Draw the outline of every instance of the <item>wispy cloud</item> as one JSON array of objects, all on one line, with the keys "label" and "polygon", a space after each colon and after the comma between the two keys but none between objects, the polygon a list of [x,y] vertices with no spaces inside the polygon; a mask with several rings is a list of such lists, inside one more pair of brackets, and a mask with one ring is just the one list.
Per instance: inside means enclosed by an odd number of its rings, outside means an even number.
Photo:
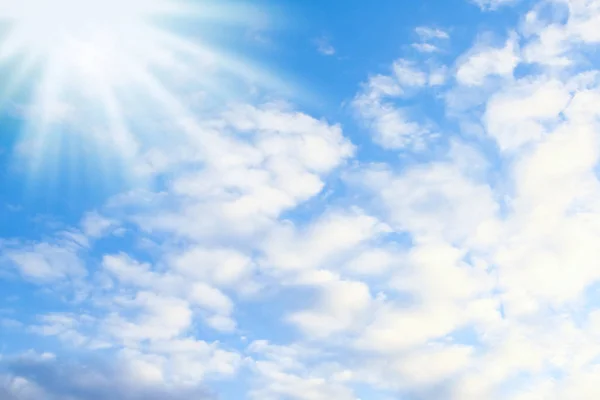
[{"label": "wispy cloud", "polygon": [[477,5],[482,9],[488,11],[492,11],[504,6],[515,4],[521,0],[470,0]]},{"label": "wispy cloud", "polygon": [[412,44],[412,47],[416,50],[422,53],[435,53],[441,51],[440,45],[443,45],[446,41],[450,39],[449,33],[439,28],[421,26],[416,28],[415,27],[415,32],[419,38],[419,42]]},{"label": "wispy cloud", "polygon": [[336,50],[327,37],[321,37],[317,39],[316,38],[315,42],[317,49],[317,51],[323,55],[328,56],[332,56],[336,54]]}]

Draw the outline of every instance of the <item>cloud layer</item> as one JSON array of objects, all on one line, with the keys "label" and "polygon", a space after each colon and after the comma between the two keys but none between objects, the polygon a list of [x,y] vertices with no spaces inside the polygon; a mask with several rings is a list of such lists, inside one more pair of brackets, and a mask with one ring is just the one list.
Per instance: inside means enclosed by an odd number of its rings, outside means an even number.
[{"label": "cloud layer", "polygon": [[[265,400],[345,400],[405,398],[434,399],[592,399],[600,395],[597,383],[600,323],[597,290],[600,279],[600,184],[597,166],[600,159],[600,74],[593,66],[600,6],[596,0],[560,0],[549,13],[547,1],[533,6],[508,33],[477,36],[467,50],[450,58],[442,53],[452,44],[452,30],[421,26],[416,29],[415,57],[405,54],[357,84],[350,110],[363,137],[353,144],[343,126],[280,102],[242,102],[174,123],[185,131],[168,145],[140,150],[137,167],[156,185],[115,195],[102,206],[81,216],[79,223],[56,230],[44,238],[0,240],[2,276],[60,299],[61,305],[27,318],[9,314],[6,326],[40,341],[35,350],[0,357],[0,397],[12,400],[247,398]],[[493,10],[509,1],[478,1],[482,9]],[[334,54],[327,41],[318,41],[321,53]]]}]

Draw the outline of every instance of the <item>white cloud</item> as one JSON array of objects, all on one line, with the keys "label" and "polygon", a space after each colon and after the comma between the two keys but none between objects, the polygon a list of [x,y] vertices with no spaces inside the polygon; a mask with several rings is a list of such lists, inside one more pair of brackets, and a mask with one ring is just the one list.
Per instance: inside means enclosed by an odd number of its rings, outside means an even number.
[{"label": "white cloud", "polygon": [[517,3],[517,2],[521,0],[469,0],[471,1],[478,5],[478,6],[484,10],[495,10],[503,6],[510,5]]},{"label": "white cloud", "polygon": [[219,314],[223,315],[227,315],[231,313],[233,308],[233,302],[219,290],[203,283],[195,283],[192,287],[190,295],[190,298],[193,303],[200,305],[213,310]]},{"label": "white cloud", "polygon": [[494,222],[497,207],[490,189],[486,184],[472,180],[458,164],[441,162],[409,169],[400,175],[396,175],[388,169],[376,169],[364,171],[360,178],[373,192],[389,216],[389,222],[396,231],[408,231],[417,238],[441,237],[452,242],[468,240],[473,241],[484,240],[486,229],[490,229]]},{"label": "white cloud", "polygon": [[253,399],[276,400],[282,398],[287,398],[295,400],[325,400],[333,398],[344,400],[356,400],[356,398],[348,388],[330,381],[322,377],[312,377],[308,373],[303,376],[294,373],[283,371],[276,365],[267,362],[257,361],[254,366],[257,373],[265,381],[261,388],[251,391],[250,395]]},{"label": "white cloud", "polygon": [[424,26],[416,27],[415,31],[419,37],[423,40],[440,39],[449,39],[449,34],[445,31],[439,28],[428,27]]},{"label": "white cloud", "polygon": [[346,269],[351,273],[365,276],[372,275],[380,275],[387,272],[396,265],[403,262],[403,255],[397,249],[389,248],[373,247],[375,248],[368,248],[361,252],[357,255],[352,257],[344,267]]},{"label": "white cloud", "polygon": [[439,28],[421,26],[416,28],[415,29],[415,33],[419,36],[420,42],[411,44],[411,46],[418,51],[424,53],[435,53],[441,51],[440,47],[437,46],[442,42],[447,40],[451,37],[447,32]]},{"label": "white cloud", "polygon": [[[185,385],[196,384],[203,381],[208,377],[212,375],[223,377],[231,376],[235,374],[241,365],[241,358],[239,354],[221,349],[217,343],[211,344],[198,340],[186,338],[171,340],[154,342],[149,349],[150,354],[154,354],[160,357],[164,357],[165,364],[162,370],[165,375],[170,376],[169,381],[173,381],[180,385]],[[130,354],[134,359],[140,356],[134,352]]]},{"label": "white cloud", "polygon": [[468,86],[478,86],[483,84],[488,77],[497,76],[504,78],[512,78],[514,70],[520,61],[518,45],[513,37],[505,42],[504,47],[500,48],[488,46],[477,46],[469,52],[457,66],[456,79],[460,84]]},{"label": "white cloud", "polygon": [[393,366],[393,370],[399,372],[405,379],[413,384],[420,385],[435,383],[439,382],[446,378],[450,377],[455,373],[460,371],[469,364],[474,350],[472,347],[459,345],[451,345],[449,346],[428,346],[424,349],[420,349],[413,354],[409,354],[406,358],[401,358],[397,364]]},{"label": "white cloud", "polygon": [[431,388],[454,379],[475,360],[475,348],[469,346],[450,343],[430,343],[423,346],[417,347],[399,357],[393,354],[388,356],[384,355],[380,358],[364,362],[351,371],[353,378],[359,381],[367,383],[372,386],[384,388],[390,391],[403,391],[419,390],[425,393],[431,392]]},{"label": "white cloud", "polygon": [[80,332],[85,329],[83,325],[94,321],[91,317],[84,315],[75,315],[56,313],[41,316],[39,319],[40,324],[30,326],[29,330],[34,333],[44,336],[57,336],[62,340],[72,345],[77,347],[91,344],[89,338]]},{"label": "white cloud", "polygon": [[144,340],[166,340],[173,339],[185,333],[192,323],[192,312],[189,303],[181,299],[157,295],[151,292],[139,292],[133,299],[123,302],[126,309],[138,312],[136,318],[132,320],[115,313],[111,314],[103,323],[103,328],[109,336],[122,343],[129,344]]},{"label": "white cloud", "polygon": [[553,67],[566,67],[574,64],[579,59],[578,47],[584,44],[592,45],[600,42],[600,36],[597,31],[596,27],[600,14],[596,3],[592,1],[565,0],[561,3],[568,8],[568,15],[559,14],[549,20],[540,7],[536,7],[528,13],[523,26],[523,31],[532,38],[523,49],[523,53],[527,61]]},{"label": "white cloud", "polygon": [[409,293],[424,306],[436,306],[472,300],[480,295],[484,295],[494,288],[493,280],[485,269],[480,266],[469,264],[463,261],[465,254],[460,249],[441,242],[429,242],[413,246],[406,258],[406,262],[403,268],[397,272],[391,283],[393,288],[404,293]]},{"label": "white cloud", "polygon": [[[206,312],[213,314],[206,318],[206,323],[215,329],[223,331],[232,331],[236,324],[230,317],[233,310],[233,301],[219,289],[211,286],[211,276],[202,273],[194,275],[178,275],[176,269],[169,273],[160,273],[152,270],[150,265],[137,262],[126,255],[121,254],[116,256],[105,256],[103,262],[104,269],[112,276],[116,277],[122,284],[145,290],[151,290],[182,302],[187,307],[193,306],[202,308]],[[199,258],[195,265],[201,270],[205,270],[215,268],[210,259]],[[137,295],[146,295],[143,291]],[[211,253],[218,256],[220,252]],[[211,254],[209,251],[201,254]]]},{"label": "white cloud", "polygon": [[118,226],[118,222],[114,220],[103,217],[103,216],[96,212],[86,213],[81,223],[82,229],[84,234],[88,236],[93,238],[97,238],[103,236],[111,230]]},{"label": "white cloud", "polygon": [[446,80],[446,69],[442,67],[429,65],[426,70],[415,63],[405,59],[398,59],[392,65],[392,73],[388,75],[372,75],[367,82],[362,85],[362,89],[353,100],[352,105],[357,114],[373,135],[374,142],[387,149],[419,148],[424,146],[427,140],[435,136],[431,131],[431,123],[425,118],[416,119],[411,117],[411,112],[409,107],[400,104],[424,90],[443,85]]},{"label": "white cloud", "polygon": [[321,289],[320,298],[318,302],[313,309],[297,312],[292,314],[288,317],[289,321],[295,324],[307,335],[312,338],[324,338],[351,328],[361,322],[369,308],[372,299],[369,292],[369,287],[365,284],[361,282],[341,281],[334,281],[323,285]]},{"label": "white cloud", "polygon": [[218,286],[229,286],[242,284],[248,281],[254,269],[253,261],[247,256],[233,249],[221,248],[214,249],[198,247],[194,247],[174,256],[171,262],[174,270],[189,279],[205,281]]},{"label": "white cloud", "polygon": [[0,259],[15,267],[20,273],[26,279],[38,282],[48,282],[57,281],[68,278],[80,278],[86,275],[87,272],[78,254],[78,245],[71,243],[60,244],[38,243],[25,245],[14,248],[5,249]]},{"label": "white cloud", "polygon": [[341,127],[317,120],[305,114],[291,111],[279,105],[268,105],[261,108],[246,106],[236,107],[226,113],[223,120],[213,122],[219,129],[196,130],[192,145],[196,147],[204,167],[198,171],[181,175],[172,182],[171,191],[180,207],[174,212],[161,210],[161,214],[139,216],[138,220],[145,228],[170,232],[187,237],[214,237],[231,235],[248,236],[267,228],[280,214],[317,195],[323,188],[322,176],[330,172],[354,153],[354,147],[342,134]]},{"label": "white cloud", "polygon": [[[597,92],[581,92],[576,94],[564,113],[568,119],[555,127],[551,134],[544,138],[532,152],[522,157],[515,167],[515,180],[516,192],[513,200],[515,215],[508,226],[509,232],[518,233],[514,238],[518,241],[501,247],[497,261],[507,266],[503,269],[507,286],[516,291],[520,289],[538,301],[562,302],[577,298],[588,285],[598,279],[589,261],[595,257],[596,250],[592,243],[596,235],[595,203],[600,190],[594,170],[598,157],[596,147],[595,122],[589,119],[598,113],[592,106],[598,102]],[[517,271],[518,265],[527,266]]]},{"label": "white cloud", "polygon": [[[494,322],[499,320],[498,302],[490,296],[494,286],[494,279],[483,266],[471,265],[463,260],[464,254],[459,249],[439,242],[416,245],[405,258],[405,262],[395,273],[395,277],[390,280],[390,288],[412,299],[411,305],[400,305],[391,300],[379,301],[370,319],[356,337],[355,345],[359,348],[383,355],[401,354],[412,349],[416,346],[422,346],[433,340],[441,340],[455,331],[470,324],[485,324]],[[401,356],[398,362],[403,362]]]},{"label": "white cloud", "polygon": [[142,287],[154,286],[158,278],[157,274],[151,271],[149,264],[140,263],[132,259],[125,254],[121,254],[117,255],[107,255],[103,257],[102,263],[105,270],[124,284],[129,284]]},{"label": "white cloud", "polygon": [[540,140],[547,132],[547,126],[557,122],[560,117],[560,113],[564,110],[571,98],[568,88],[559,81],[553,80],[537,82],[520,81],[503,91],[493,96],[487,103],[487,110],[484,118],[488,134],[494,137],[502,150],[511,150],[533,141]]},{"label": "white cloud", "polygon": [[526,61],[533,63],[538,63],[552,66],[563,67],[567,66],[571,64],[571,60],[564,55],[567,51],[569,47],[568,40],[568,34],[562,26],[555,25],[551,25],[539,31],[537,40],[529,42],[523,49],[523,56]]},{"label": "white cloud", "polygon": [[61,314],[52,314],[41,317],[41,324],[30,328],[34,333],[46,336],[56,336],[69,345],[82,346],[91,350],[104,349],[115,349],[120,369],[131,380],[133,385],[168,386],[176,388],[190,387],[200,384],[209,377],[227,377],[235,374],[242,363],[238,353],[222,349],[219,343],[209,343],[184,335],[191,320],[191,314],[184,302],[171,298],[161,298],[149,293],[140,293],[128,305],[128,312],[137,307],[143,312],[132,320],[112,313],[104,320],[96,320],[88,316],[80,316]]},{"label": "white cloud", "polygon": [[317,269],[332,261],[363,243],[374,238],[378,235],[389,230],[387,226],[381,223],[375,218],[365,214],[358,209],[348,213],[333,212],[324,216],[306,229],[299,231],[290,226],[284,225],[274,230],[272,235],[268,237],[263,246],[265,257],[263,266],[283,271],[299,271],[309,269]]},{"label": "white cloud", "polygon": [[250,397],[254,399],[261,399],[276,400],[282,398],[297,400],[323,400],[333,398],[344,400],[358,400],[351,390],[344,385],[344,379],[339,379],[348,373],[335,365],[330,368],[323,368],[318,364],[319,353],[307,348],[296,346],[277,346],[265,341],[252,342],[248,349],[252,356],[251,368],[256,378],[255,387],[250,393]]},{"label": "white cloud", "polygon": [[411,46],[418,51],[424,53],[435,53],[441,50],[436,46],[432,44],[428,43],[413,43]]},{"label": "white cloud", "polygon": [[356,346],[362,349],[384,354],[401,352],[423,344],[433,339],[445,336],[461,326],[466,321],[462,320],[462,310],[450,306],[429,310],[404,310],[387,307],[376,312],[371,323],[367,326],[362,334],[356,341]]},{"label": "white cloud", "polygon": [[427,84],[427,75],[422,71],[416,68],[414,64],[405,60],[400,59],[396,61],[393,65],[393,71],[395,75],[396,80],[400,86],[404,88],[413,87],[419,87],[423,86]]},{"label": "white cloud", "polygon": [[237,325],[236,322],[233,318],[222,315],[216,314],[206,318],[206,324],[216,331],[227,333],[230,333],[236,330]]},{"label": "white cloud", "polygon": [[428,78],[428,82],[430,86],[434,87],[439,86],[445,84],[448,78],[448,68],[444,66],[441,67],[433,68],[430,73]]},{"label": "white cloud", "polygon": [[359,96],[354,100],[354,105],[360,113],[362,118],[368,121],[368,126],[374,133],[374,141],[385,148],[396,149],[400,149],[408,146],[412,143],[420,141],[422,137],[427,136],[429,131],[418,123],[411,120],[405,111],[399,109],[388,103],[382,103],[378,100],[373,101],[372,99],[366,96]]}]

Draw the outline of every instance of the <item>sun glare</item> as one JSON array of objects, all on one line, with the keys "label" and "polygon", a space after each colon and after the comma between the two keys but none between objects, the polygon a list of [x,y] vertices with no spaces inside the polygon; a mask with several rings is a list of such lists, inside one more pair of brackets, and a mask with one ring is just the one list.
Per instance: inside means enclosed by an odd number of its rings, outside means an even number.
[{"label": "sun glare", "polygon": [[[221,1],[165,0],[0,0],[0,65],[10,69],[10,75],[0,83],[0,108],[15,97],[15,93],[34,74],[33,97],[26,106],[34,112],[26,118],[36,144],[38,163],[48,142],[47,134],[51,127],[62,122],[72,109],[81,121],[88,118],[82,114],[94,108],[95,122],[101,114],[102,131],[107,132],[102,139],[102,143],[112,143],[115,150],[128,157],[137,155],[141,133],[133,130],[128,110],[123,104],[121,97],[125,92],[128,98],[145,93],[137,104],[153,105],[174,119],[189,120],[190,115],[172,81],[193,77],[194,84],[200,86],[197,90],[207,92],[215,83],[206,70],[216,66],[228,73],[245,77],[251,70],[248,63],[225,56],[214,48],[201,43],[198,37],[188,37],[161,24],[167,16],[172,21],[177,18],[190,19],[198,23],[212,19],[211,23],[232,22],[239,23],[244,17]],[[152,117],[156,109],[145,109],[145,114]]]},{"label": "sun glare", "polygon": [[19,0],[0,5],[0,19],[6,20],[11,29],[3,45],[1,53],[5,58],[24,51],[33,53],[37,56],[50,57],[58,53],[64,54],[65,50],[72,49],[73,43],[85,43],[89,46],[95,46],[98,40],[105,40],[109,35],[116,41],[123,39],[132,32],[138,31],[148,26],[152,18],[183,11],[183,6],[172,1],[158,0],[128,0],[124,1],[106,0]]}]

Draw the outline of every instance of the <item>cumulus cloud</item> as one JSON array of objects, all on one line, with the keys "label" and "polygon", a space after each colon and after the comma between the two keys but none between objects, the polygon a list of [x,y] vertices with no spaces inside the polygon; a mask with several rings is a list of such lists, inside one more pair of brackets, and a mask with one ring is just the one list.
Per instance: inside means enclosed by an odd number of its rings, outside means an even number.
[{"label": "cumulus cloud", "polygon": [[317,269],[324,266],[340,255],[357,247],[362,243],[371,239],[377,235],[386,232],[389,228],[373,217],[365,214],[360,210],[356,210],[346,213],[332,213],[324,216],[310,226],[300,231],[292,226],[284,225],[275,229],[272,236],[268,237],[264,245],[265,258],[262,265],[278,270],[296,270]]},{"label": "cumulus cloud", "polygon": [[[497,208],[493,193],[488,185],[469,176],[476,168],[475,164],[464,165],[457,159],[450,159],[449,161],[432,163],[426,166],[418,166],[406,170],[398,174],[386,167],[378,167],[361,171],[359,175],[351,178],[364,185],[375,194],[377,202],[382,208],[393,227],[398,231],[408,231],[417,238],[430,238],[441,237],[451,242],[458,242],[466,240],[476,240],[478,235],[485,235],[484,231],[493,224]],[[465,157],[460,152],[456,157]]]},{"label": "cumulus cloud", "polygon": [[477,46],[461,61],[457,67],[456,78],[459,83],[468,86],[478,86],[483,84],[488,77],[492,77],[511,78],[516,67],[519,61],[518,47],[514,39],[508,39],[503,47],[483,46]]},{"label": "cumulus cloud", "polygon": [[504,91],[496,94],[489,100],[484,121],[485,121],[488,133],[495,138],[499,146],[504,150],[514,149],[533,141],[540,140],[547,132],[548,127],[552,127],[560,119],[560,115],[571,99],[570,90],[561,81],[551,80],[546,82],[534,82],[521,81],[513,85],[508,86]]},{"label": "cumulus cloud", "polygon": [[372,299],[367,285],[361,282],[341,281],[334,281],[323,284],[320,298],[314,309],[296,312],[289,316],[289,321],[297,325],[312,338],[322,338],[327,337],[335,333],[349,329],[360,321],[368,311]]},{"label": "cumulus cloud", "polygon": [[356,400],[354,393],[344,385],[351,377],[352,373],[338,365],[323,365],[319,361],[322,355],[308,348],[296,345],[285,346],[273,344],[267,341],[257,341],[250,344],[248,349],[253,358],[251,368],[257,377],[256,387],[249,393],[252,399],[274,399],[287,398],[297,400],[324,400],[330,398],[337,398],[345,400]]},{"label": "cumulus cloud", "polygon": [[146,229],[160,230],[188,237],[212,237],[233,235],[244,236],[252,235],[266,228],[282,213],[320,193],[324,185],[322,177],[340,165],[354,153],[354,147],[343,135],[340,125],[331,125],[326,122],[272,103],[260,108],[246,105],[235,107],[224,114],[223,119],[213,123],[224,126],[217,130],[210,126],[194,131],[193,144],[199,154],[196,162],[202,163],[204,167],[180,175],[171,183],[169,193],[175,197],[171,200],[180,207],[173,211],[162,209],[159,215],[152,214],[140,216]]}]

